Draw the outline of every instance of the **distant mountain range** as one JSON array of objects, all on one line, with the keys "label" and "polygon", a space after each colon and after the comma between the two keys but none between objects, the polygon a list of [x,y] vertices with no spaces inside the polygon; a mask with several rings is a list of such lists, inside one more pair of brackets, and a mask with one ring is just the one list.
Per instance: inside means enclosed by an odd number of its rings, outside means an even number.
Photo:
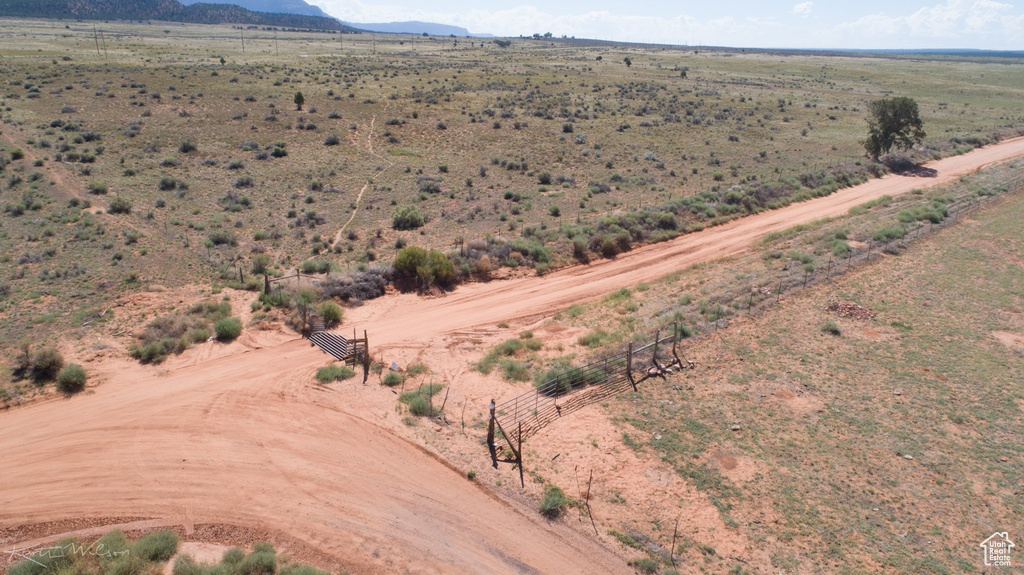
[{"label": "distant mountain range", "polygon": [[[253,11],[237,5],[222,3],[191,3],[187,6],[176,0],[1,0],[0,5],[0,16],[17,17],[112,20],[159,20],[211,24],[221,24],[228,23],[310,29],[346,31],[356,31],[336,19],[316,14],[306,14]],[[238,3],[255,3],[266,7],[304,5],[307,9],[314,8],[301,0],[238,0]]]},{"label": "distant mountain range", "polygon": [[443,24],[415,21],[408,21],[404,22],[376,23],[359,23],[345,22],[346,25],[363,30],[375,32],[402,34],[426,34],[438,36],[479,37],[493,37],[493,34],[477,34],[471,33],[465,28]]},{"label": "distant mountain range", "polygon": [[201,2],[211,4],[233,4],[254,12],[294,14],[332,18],[318,7],[309,4],[303,0],[180,0],[182,4],[189,6]]}]

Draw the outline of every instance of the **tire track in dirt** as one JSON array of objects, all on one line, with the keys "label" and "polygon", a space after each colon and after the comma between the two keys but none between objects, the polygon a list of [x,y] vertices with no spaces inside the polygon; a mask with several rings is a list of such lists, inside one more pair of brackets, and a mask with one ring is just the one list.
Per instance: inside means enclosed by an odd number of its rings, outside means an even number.
[{"label": "tire track in dirt", "polygon": [[[352,392],[320,393],[308,389],[311,366],[323,365],[324,356],[302,339],[221,355],[192,366],[185,360],[156,369],[123,358],[91,363],[90,372],[104,384],[70,400],[40,402],[0,413],[0,453],[4,453],[0,524],[17,541],[16,528],[69,518],[133,517],[177,524],[223,523],[270,531],[302,542],[340,560],[350,570],[361,573],[633,573],[619,554],[563,523],[547,521],[526,506],[507,503],[434,454],[375,423],[373,410],[354,413]],[[349,327],[367,328],[376,350],[397,346],[435,348],[446,334],[505,321],[528,322],[621,287],[655,279],[687,266],[741,253],[768,232],[847,212],[849,208],[874,198],[946,182],[988,164],[1024,154],[1024,138],[930,164],[938,176],[927,179],[890,176],[819,199],[742,219],[668,242],[643,247],[618,258],[535,277],[463,286],[442,298],[426,299],[411,295],[381,298],[347,311]],[[452,369],[442,352],[434,354],[442,374]]]},{"label": "tire track in dirt", "polygon": [[525,322],[549,316],[575,303],[596,299],[619,288],[656,280],[668,274],[697,263],[708,262],[741,254],[767,234],[819,219],[844,215],[853,207],[885,195],[895,196],[912,190],[944,184],[994,163],[1024,155],[1024,137],[1004,142],[926,164],[934,173],[933,177],[906,176],[893,174],[819,198],[739,219],[665,242],[644,246],[610,260],[601,260],[589,265],[566,268],[546,275],[463,285],[439,298],[426,301],[411,293],[372,301],[348,311],[346,321],[349,326],[370,331],[377,346],[424,344],[450,332],[510,321]]},{"label": "tire track in dirt", "polygon": [[528,572],[631,573],[623,560],[596,542],[567,527],[505,503],[430,452],[348,411],[351,398],[345,393],[309,395],[309,366],[323,361],[321,352],[298,339],[279,345],[171,369],[166,375],[128,360],[115,360],[93,369],[106,370],[109,383],[71,401],[36,404],[2,413],[4,428],[19,432],[0,434],[0,450],[5,454],[4,487],[0,492],[0,528],[42,523],[69,517],[140,517],[180,525],[221,523],[267,529],[304,542],[344,562],[351,571],[362,573],[520,573],[516,566],[528,566]]}]

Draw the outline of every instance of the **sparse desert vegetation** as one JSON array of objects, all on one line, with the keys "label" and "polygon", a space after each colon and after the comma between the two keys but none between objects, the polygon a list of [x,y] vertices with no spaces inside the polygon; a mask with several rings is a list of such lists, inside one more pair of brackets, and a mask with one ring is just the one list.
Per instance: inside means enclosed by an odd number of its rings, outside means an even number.
[{"label": "sparse desert vegetation", "polygon": [[[4,57],[0,69],[0,334],[9,345],[0,358],[0,400],[5,408],[55,385],[60,397],[0,413],[33,433],[31,446],[9,437],[3,444],[12,459],[5,525],[30,514],[51,532],[67,514],[150,518],[206,533],[219,520],[298,532],[359,572],[415,567],[441,572],[455,559],[487,569],[536,570],[549,557],[602,572],[972,572],[977,542],[1020,516],[1020,367],[1020,164],[995,166],[942,187],[929,187],[934,171],[920,164],[1023,134],[1024,75],[1004,56],[803,53],[630,45],[551,38],[480,40],[379,35],[340,38],[300,31],[126,22],[105,22],[107,54],[94,47],[95,32],[81,22],[0,21]],[[677,325],[689,366],[560,416],[555,429],[528,438],[520,470],[485,465],[486,399],[516,396],[564,376],[557,398],[609,379],[603,370],[573,380],[575,366],[635,343]],[[729,254],[694,254],[692,268],[649,259],[626,276],[583,274],[636,254],[641,247],[813,201],[894,171],[923,182],[824,217],[717,245]],[[130,542],[119,532],[103,537],[130,559],[46,564],[62,572],[152,573],[176,551],[178,536],[164,531]],[[179,555],[173,575],[321,575],[260,543],[249,552],[233,548],[215,565]],[[340,333],[368,330],[377,385],[354,385],[352,367],[329,364],[300,337],[320,322]],[[889,155],[888,138],[864,145],[876,101],[911,97],[928,133],[918,146]],[[67,474],[68,438],[91,446],[118,445]],[[608,280],[601,294],[540,300],[536,293]],[[492,546],[513,530],[532,550],[510,555]],[[64,512],[23,494],[76,495]],[[112,477],[123,480],[131,498],[116,499]],[[35,566],[18,563],[9,573],[41,575]],[[356,542],[336,535],[365,525]],[[563,531],[587,535],[567,546]],[[41,484],[38,469],[59,470]]]}]

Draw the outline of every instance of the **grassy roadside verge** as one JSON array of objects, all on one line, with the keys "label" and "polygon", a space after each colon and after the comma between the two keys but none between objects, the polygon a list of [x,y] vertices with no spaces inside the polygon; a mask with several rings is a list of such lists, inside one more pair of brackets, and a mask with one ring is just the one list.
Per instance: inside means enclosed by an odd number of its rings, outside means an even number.
[{"label": "grassy roadside verge", "polygon": [[[726,525],[769,556],[768,568],[798,571],[935,573],[978,572],[982,564],[975,546],[993,531],[1006,529],[1024,510],[1022,448],[1014,439],[1023,433],[1024,390],[1019,383],[1024,367],[1024,354],[996,337],[1002,333],[1024,335],[1024,242],[1018,234],[1024,199],[1016,193],[961,224],[840,279],[789,297],[787,302],[754,319],[739,321],[713,338],[703,338],[686,351],[701,366],[678,388],[653,385],[611,403],[641,455],[661,459],[702,492],[718,509]],[[834,300],[853,302],[876,313],[872,319],[842,318],[824,309]],[[683,557],[712,569],[735,567],[731,561],[692,548],[682,550]],[[721,463],[721,454],[750,463],[757,473],[748,477],[737,475]],[[838,337],[821,329],[830,320],[840,329]]]}]

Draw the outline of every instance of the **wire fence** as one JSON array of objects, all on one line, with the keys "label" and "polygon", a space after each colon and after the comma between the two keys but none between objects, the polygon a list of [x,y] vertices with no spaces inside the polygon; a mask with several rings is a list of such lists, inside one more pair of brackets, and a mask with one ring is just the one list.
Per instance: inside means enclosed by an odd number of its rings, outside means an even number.
[{"label": "wire fence", "polygon": [[728,325],[730,317],[742,314],[762,313],[780,302],[783,294],[829,280],[856,267],[903,248],[914,241],[952,225],[967,215],[983,207],[1004,193],[1013,193],[1024,189],[1024,175],[1016,175],[1004,182],[1003,189],[982,195],[966,193],[946,204],[948,215],[938,221],[914,222],[900,226],[901,236],[883,239],[867,238],[865,242],[851,242],[849,252],[841,257],[830,255],[827,261],[818,261],[813,265],[794,266],[775,273],[750,274],[743,282],[734,282],[722,299],[729,302],[727,307],[720,303],[719,310],[710,310],[711,320],[693,323],[690,328],[681,328],[678,323],[648,339],[631,343],[578,367],[567,367],[531,390],[492,406],[493,419],[498,429],[488,433],[492,456],[506,450],[521,462],[518,448],[522,441],[561,417],[629,389],[637,390],[637,383],[652,377],[663,377],[674,370],[694,366],[691,362],[680,358],[679,342],[685,338],[711,334]]},{"label": "wire fence", "polygon": [[494,406],[494,419],[499,430],[489,441],[496,451],[508,447],[512,438],[506,433],[515,433],[515,441],[520,442],[562,416],[628,389],[636,390],[639,383],[651,377],[662,377],[676,369],[682,368],[685,362],[679,358],[677,345],[681,335],[680,327],[674,324],[670,329],[658,332],[651,338],[627,344],[622,348],[582,366],[565,368],[531,390]]}]

